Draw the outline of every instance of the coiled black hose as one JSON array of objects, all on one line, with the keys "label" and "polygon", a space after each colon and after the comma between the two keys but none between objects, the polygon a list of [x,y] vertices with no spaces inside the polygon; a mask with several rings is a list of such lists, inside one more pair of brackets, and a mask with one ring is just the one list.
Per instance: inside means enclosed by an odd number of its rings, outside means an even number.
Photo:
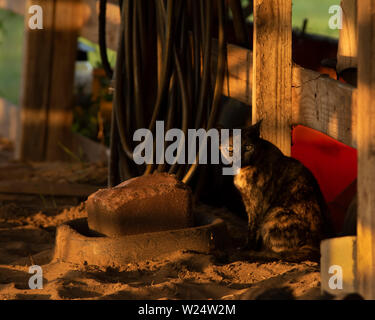
[{"label": "coiled black hose", "polygon": [[[132,138],[134,131],[145,126],[154,133],[156,121],[166,120],[166,130],[173,128],[181,128],[186,135],[189,128],[193,129],[204,128],[209,129],[214,126],[219,109],[226,67],[226,54],[225,19],[228,9],[223,0],[120,0],[121,22],[115,71],[111,71],[106,54],[105,29],[106,0],[100,0],[99,41],[102,60],[108,77],[115,77],[115,95],[112,114],[111,138],[109,170],[109,185],[113,186],[131,177],[141,174],[148,174],[154,171],[175,173],[183,182],[190,183],[198,165],[168,164],[137,166],[133,160],[133,146]],[[212,38],[218,36],[218,57],[216,66],[212,66]],[[216,68],[216,79],[211,79],[212,68]],[[147,72],[150,67],[157,71],[154,75]],[[177,150],[177,154],[184,151],[182,143]],[[238,2],[235,3],[238,17]],[[154,88],[156,92],[150,92],[149,88]],[[217,19],[218,27],[214,24]]]}]

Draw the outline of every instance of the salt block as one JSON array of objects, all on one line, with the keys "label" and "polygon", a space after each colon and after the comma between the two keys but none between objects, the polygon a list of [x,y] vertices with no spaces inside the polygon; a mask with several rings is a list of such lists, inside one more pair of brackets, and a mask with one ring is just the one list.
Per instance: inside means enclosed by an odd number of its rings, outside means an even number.
[{"label": "salt block", "polygon": [[333,295],[338,296],[344,295],[356,292],[356,236],[346,236],[331,239],[327,239],[321,242],[321,288],[322,292],[327,292]]},{"label": "salt block", "polygon": [[142,176],[130,179],[112,188],[98,190],[97,192],[89,196],[87,201],[88,219],[89,228],[104,235],[112,237],[169,230],[191,227],[193,225],[192,204],[192,194],[189,187],[175,178],[175,176],[164,173],[157,173],[150,175]]}]

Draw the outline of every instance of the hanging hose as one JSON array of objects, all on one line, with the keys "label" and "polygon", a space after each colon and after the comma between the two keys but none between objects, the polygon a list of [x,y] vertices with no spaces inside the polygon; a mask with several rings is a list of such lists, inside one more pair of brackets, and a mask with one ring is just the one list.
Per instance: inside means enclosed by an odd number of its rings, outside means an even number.
[{"label": "hanging hose", "polygon": [[[156,121],[166,120],[166,130],[179,127],[187,137],[188,129],[212,128],[216,123],[223,87],[226,65],[225,18],[228,10],[223,0],[209,0],[202,1],[192,0],[120,0],[121,14],[120,32],[115,71],[115,95],[112,116],[109,179],[109,185],[113,186],[131,177],[156,171],[173,173],[184,182],[190,183],[199,165],[168,164],[137,166],[133,160],[133,143],[131,139],[135,130],[146,126],[154,134]],[[100,0],[100,50],[104,68],[109,77],[113,76],[106,56],[105,35],[105,14],[106,0]],[[218,55],[215,80],[211,84],[212,60],[212,39],[218,33]],[[186,151],[186,146],[181,143],[177,148],[176,161],[182,152]],[[214,15],[218,17],[218,29],[214,27]],[[240,13],[237,0],[235,0],[236,10],[236,17]],[[147,71],[149,67],[158,71],[151,75]],[[214,1],[217,3],[217,11],[213,7]],[[149,92],[150,87],[155,91]],[[170,143],[165,143],[165,147]]]},{"label": "hanging hose", "polygon": [[[225,73],[226,53],[225,30],[224,0],[218,0],[218,10],[219,26],[218,53],[219,51],[217,70],[215,88],[211,112],[209,117],[207,127],[207,131],[213,127],[216,120],[219,104],[222,93]],[[196,163],[192,165],[187,173],[182,180],[185,183],[189,183],[193,176],[196,171],[198,165],[196,160]],[[199,159],[199,151],[198,153],[197,159]]]},{"label": "hanging hose", "polygon": [[[156,102],[153,114],[150,122],[149,129],[151,131],[153,131],[157,118],[164,96],[166,92],[166,88],[168,83],[168,74],[170,70],[172,53],[173,47],[172,49],[173,43],[174,21],[173,16],[175,4],[175,0],[168,0],[167,11],[167,28],[165,40],[165,52],[163,58],[162,72],[161,74],[160,85],[158,89],[158,93]],[[162,0],[159,0],[159,5],[163,5]]]},{"label": "hanging hose", "polygon": [[229,0],[229,5],[232,12],[233,18],[233,22],[236,36],[238,44],[242,45],[246,46],[246,45],[249,41],[249,33],[247,29],[246,22],[243,12],[241,4],[241,0]]},{"label": "hanging hose", "polygon": [[111,67],[108,59],[106,41],[106,12],[107,0],[100,0],[99,7],[99,42],[100,54],[102,62],[102,64],[108,78],[112,79],[113,75],[113,71]]},{"label": "hanging hose", "polygon": [[[195,128],[198,129],[202,124],[203,109],[206,102],[205,100],[207,95],[211,73],[211,60],[212,32],[211,27],[212,29],[211,6],[211,0],[205,0],[206,8],[205,10],[206,14],[206,23],[204,39],[203,67],[203,73],[201,85],[200,96],[199,95],[197,114],[195,124]],[[201,11],[204,12],[203,8],[204,6],[202,2],[200,2],[201,6]]]}]

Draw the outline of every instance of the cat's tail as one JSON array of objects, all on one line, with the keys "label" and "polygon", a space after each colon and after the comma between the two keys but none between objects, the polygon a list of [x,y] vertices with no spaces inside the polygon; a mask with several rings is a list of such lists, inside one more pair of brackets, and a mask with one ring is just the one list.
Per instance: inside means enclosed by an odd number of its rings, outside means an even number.
[{"label": "cat's tail", "polygon": [[299,263],[304,261],[308,261],[319,262],[320,260],[320,250],[314,247],[306,245],[297,249],[293,249],[280,252],[268,251],[250,251],[242,252],[241,257],[242,255],[244,259],[254,261],[272,261],[279,260],[289,262]]}]

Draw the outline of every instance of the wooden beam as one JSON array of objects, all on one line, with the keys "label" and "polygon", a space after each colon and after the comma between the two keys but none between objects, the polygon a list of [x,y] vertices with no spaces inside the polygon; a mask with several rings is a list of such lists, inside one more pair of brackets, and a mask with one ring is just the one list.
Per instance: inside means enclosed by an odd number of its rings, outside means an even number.
[{"label": "wooden beam", "polygon": [[292,94],[291,90],[292,82],[292,0],[254,0],[254,43],[253,90],[252,105],[253,123],[263,118],[262,129],[262,137],[270,141],[280,148],[285,155],[290,155],[291,151],[291,131],[292,109]]},{"label": "wooden beam", "polygon": [[357,0],[341,0],[341,7],[343,12],[342,29],[340,30],[340,34],[338,50],[337,59],[337,72],[339,73],[345,69],[357,67]]},{"label": "wooden beam", "polygon": [[69,159],[62,146],[71,149],[71,133],[74,71],[76,57],[78,33],[82,26],[83,20],[82,9],[80,0],[73,1],[59,0],[29,0],[26,6],[39,5],[43,8],[43,29],[32,30],[28,28],[28,15],[25,16],[25,46],[21,101],[21,113],[22,130],[20,152],[20,159],[25,160],[39,161],[50,160],[65,160]]},{"label": "wooden beam", "polygon": [[52,45],[53,49],[50,68],[50,76],[48,120],[48,133],[46,140],[45,160],[51,161],[62,160],[69,160],[69,155],[64,151],[63,147],[70,149],[72,148],[72,128],[73,115],[72,111],[73,107],[74,74],[77,51],[77,41],[79,33],[83,23],[81,0],[70,1],[64,0],[55,0],[54,28]]},{"label": "wooden beam", "polygon": [[21,88],[21,133],[20,158],[25,160],[40,161],[44,160],[47,132],[48,111],[50,84],[50,67],[52,62],[53,46],[54,12],[54,1],[36,0],[28,0],[27,7],[34,5],[40,5],[43,9],[43,30],[31,30],[28,26],[28,15],[25,16],[25,39],[23,61],[23,70]]},{"label": "wooden beam", "polygon": [[351,86],[332,79],[327,76],[321,74],[295,65],[293,69],[292,94],[292,125],[300,124],[319,131],[345,144],[355,148],[357,145],[357,134],[356,130],[357,126],[356,100],[355,89]]},{"label": "wooden beam", "polygon": [[362,0],[358,2],[358,96],[358,208],[357,239],[357,271],[358,287],[359,293],[367,299],[375,300],[375,177],[375,85],[375,0]]}]

